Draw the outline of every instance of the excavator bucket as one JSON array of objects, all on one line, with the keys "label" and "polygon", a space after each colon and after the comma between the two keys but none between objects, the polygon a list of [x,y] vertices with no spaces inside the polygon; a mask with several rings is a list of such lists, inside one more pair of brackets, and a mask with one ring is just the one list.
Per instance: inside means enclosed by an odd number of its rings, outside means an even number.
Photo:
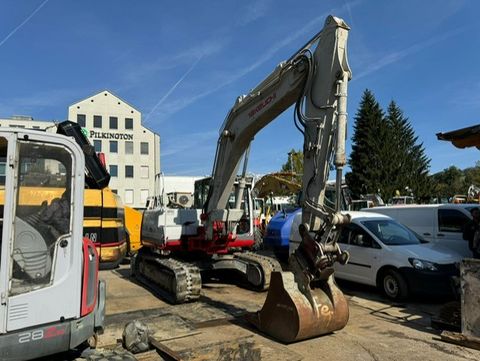
[{"label": "excavator bucket", "polygon": [[348,304],[342,292],[337,286],[332,274],[325,280],[317,282],[318,288],[301,282],[297,283],[292,272],[272,272],[271,281],[266,300],[261,310],[254,314],[250,315],[246,318],[261,331],[278,340],[288,343],[326,334],[342,329],[347,323],[349,316]]}]

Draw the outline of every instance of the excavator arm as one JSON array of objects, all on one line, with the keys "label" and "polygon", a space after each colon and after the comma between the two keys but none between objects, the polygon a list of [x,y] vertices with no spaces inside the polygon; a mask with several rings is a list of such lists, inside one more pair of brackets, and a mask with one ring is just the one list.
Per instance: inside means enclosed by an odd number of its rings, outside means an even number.
[{"label": "excavator arm", "polygon": [[[228,114],[221,128],[218,141],[209,196],[205,206],[206,218],[205,225],[207,238],[212,240],[216,223],[221,222],[227,225],[223,230],[224,235],[234,233],[235,226],[243,214],[242,209],[227,209],[227,203],[242,157],[256,134],[296,102],[297,126],[304,135],[303,219],[309,230],[318,231],[328,222],[339,221],[339,215],[335,216],[333,210],[325,210],[323,202],[330,161],[336,145],[335,163],[341,177],[341,169],[345,163],[346,96],[348,79],[352,76],[347,62],[346,45],[349,27],[340,19],[329,15],[323,30],[315,36],[303,47],[289,59],[279,64],[269,76],[247,94],[239,97]],[[243,196],[237,192],[237,199]]]},{"label": "excavator arm", "polygon": [[[227,203],[243,154],[247,152],[250,144],[256,134],[295,102],[295,124],[304,137],[304,170],[302,186],[302,223],[298,229],[302,239],[298,248],[289,258],[289,272],[272,272],[268,294],[263,309],[248,318],[257,327],[264,332],[287,343],[335,331],[344,327],[348,320],[348,304],[340,289],[336,286],[333,274],[334,262],[346,263],[349,255],[341,250],[337,243],[340,227],[350,221],[349,216],[340,213],[342,171],[345,164],[346,112],[347,87],[351,74],[347,58],[347,40],[349,28],[341,19],[329,16],[322,31],[290,58],[281,64],[263,81],[247,95],[239,97],[227,117],[220,131],[210,191],[205,208],[205,227],[207,240],[217,237],[235,238],[235,225],[243,214],[238,201],[233,209],[227,209]],[[324,201],[329,170],[332,163],[336,165],[336,209],[327,206]],[[242,197],[242,191],[240,186],[237,192],[237,199]]]}]

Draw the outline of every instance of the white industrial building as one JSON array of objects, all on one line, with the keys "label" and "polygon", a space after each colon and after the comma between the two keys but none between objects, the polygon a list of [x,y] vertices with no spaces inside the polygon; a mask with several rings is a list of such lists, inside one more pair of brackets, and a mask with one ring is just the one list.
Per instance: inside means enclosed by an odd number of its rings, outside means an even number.
[{"label": "white industrial building", "polygon": [[107,90],[105,90],[71,105],[68,110],[68,119],[77,123],[87,130],[88,138],[97,151],[105,154],[107,166],[111,176],[110,187],[120,195],[126,205],[137,208],[144,208],[148,197],[154,195],[155,177],[160,171],[160,136],[142,125],[141,120],[141,112]]},{"label": "white industrial building", "polygon": [[[124,204],[136,208],[144,208],[148,197],[154,195],[155,187],[155,175],[160,173],[160,136],[142,125],[141,120],[141,112],[110,92],[105,90],[71,105],[68,109],[68,119],[77,123],[86,129],[88,138],[97,151],[105,154],[107,169],[111,174],[110,188],[121,196]],[[45,130],[56,132],[54,121],[38,121],[29,116],[14,116],[10,118],[0,118],[0,126]]]}]

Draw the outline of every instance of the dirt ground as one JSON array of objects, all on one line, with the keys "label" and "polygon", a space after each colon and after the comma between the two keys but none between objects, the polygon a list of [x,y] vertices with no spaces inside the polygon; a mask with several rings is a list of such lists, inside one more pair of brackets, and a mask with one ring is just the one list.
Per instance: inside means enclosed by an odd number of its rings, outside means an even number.
[{"label": "dirt ground", "polygon": [[[259,361],[280,360],[417,360],[480,360],[480,352],[440,341],[439,332],[431,328],[430,319],[444,303],[418,300],[402,304],[391,303],[381,296],[375,289],[346,283],[339,284],[349,299],[350,311],[350,321],[344,329],[333,334],[287,345],[275,341],[258,333],[243,317],[246,313],[260,310],[267,293],[257,293],[228,284],[214,283],[205,284],[199,302],[179,305],[171,305],[160,300],[149,291],[130,278],[128,265],[115,270],[102,271],[99,276],[107,282],[107,305],[106,330],[99,340],[99,347],[112,347],[120,341],[124,324],[135,319],[143,320],[155,334],[155,338],[168,351],[183,360]],[[138,360],[162,360],[158,353],[153,351],[138,356]]]}]

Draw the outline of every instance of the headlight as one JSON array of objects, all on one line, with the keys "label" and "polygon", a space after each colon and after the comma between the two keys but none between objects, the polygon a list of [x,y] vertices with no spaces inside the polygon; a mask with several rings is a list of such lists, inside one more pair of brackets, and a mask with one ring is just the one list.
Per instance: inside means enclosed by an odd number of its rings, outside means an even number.
[{"label": "headlight", "polygon": [[438,270],[435,264],[431,262],[423,260],[413,258],[409,258],[409,261],[414,268],[420,270],[425,270],[436,271]]}]

